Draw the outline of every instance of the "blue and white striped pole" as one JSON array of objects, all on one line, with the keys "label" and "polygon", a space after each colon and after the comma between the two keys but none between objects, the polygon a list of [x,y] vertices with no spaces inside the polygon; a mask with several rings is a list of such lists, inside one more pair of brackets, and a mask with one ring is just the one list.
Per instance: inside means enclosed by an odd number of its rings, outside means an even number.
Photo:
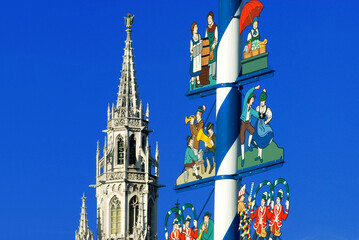
[{"label": "blue and white striped pole", "polygon": [[[217,134],[216,157],[216,171],[217,179],[215,183],[214,235],[214,240],[231,239],[239,239],[238,226],[238,217],[236,217],[237,205],[237,181],[231,175],[235,174],[237,167],[237,158],[240,154],[239,141],[241,105],[241,95],[237,88],[232,87],[217,88],[216,101],[216,122]],[[219,42],[217,54],[217,83],[231,83],[235,82],[239,74],[241,68],[240,63],[242,50],[239,29],[239,19],[232,17],[240,15],[241,0],[219,0],[219,22],[218,26],[219,34]]]}]

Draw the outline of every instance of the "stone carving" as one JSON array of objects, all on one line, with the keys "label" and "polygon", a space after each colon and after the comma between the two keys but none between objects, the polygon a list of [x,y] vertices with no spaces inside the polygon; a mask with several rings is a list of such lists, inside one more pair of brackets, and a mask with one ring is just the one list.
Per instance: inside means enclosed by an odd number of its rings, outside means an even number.
[{"label": "stone carving", "polygon": [[129,125],[132,126],[138,127],[140,124],[139,120],[135,119],[130,119],[129,121]]},{"label": "stone carving", "polygon": [[140,173],[128,173],[128,179],[131,180],[144,180],[144,175]]},{"label": "stone carving", "polygon": [[124,177],[124,173],[122,172],[115,172],[113,173],[107,173],[106,176],[106,180],[110,180],[123,179]]},{"label": "stone carving", "polygon": [[120,126],[120,122],[117,118],[115,121],[114,119],[114,127],[116,127]]}]

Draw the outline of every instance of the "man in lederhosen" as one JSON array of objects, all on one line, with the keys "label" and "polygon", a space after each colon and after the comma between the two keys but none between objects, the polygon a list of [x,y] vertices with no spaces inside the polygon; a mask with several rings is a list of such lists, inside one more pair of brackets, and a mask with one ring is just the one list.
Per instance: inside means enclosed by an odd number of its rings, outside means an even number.
[{"label": "man in lederhosen", "polygon": [[194,143],[193,137],[187,136],[186,141],[187,139],[187,146],[185,154],[184,162],[185,166],[185,174],[184,172],[185,178],[185,182],[189,181],[188,180],[188,175],[189,169],[193,168],[193,176],[195,176],[197,180],[202,179],[201,175],[200,177],[197,170],[197,166],[200,164],[202,164],[202,161],[198,161],[198,157],[195,154],[193,150],[193,141]]},{"label": "man in lederhosen", "polygon": [[[203,132],[204,123],[202,119],[202,115],[206,108],[204,104],[203,106],[199,106],[196,112],[196,118],[195,120],[192,116],[190,122],[190,130],[193,137],[194,143],[194,145],[193,146],[195,155],[198,155],[199,147],[199,141],[197,140],[197,136],[200,130],[202,129]],[[193,122],[196,120],[196,123]]]},{"label": "man in lederhosen", "polygon": [[259,116],[258,112],[253,109],[252,105],[255,99],[254,90],[258,90],[260,87],[260,85],[257,86],[252,88],[248,90],[245,96],[243,104],[241,118],[240,116],[241,122],[240,131],[241,153],[242,159],[241,164],[242,168],[244,166],[244,162],[245,158],[244,153],[245,133],[247,130],[250,134],[248,142],[248,149],[249,151],[253,151],[252,147],[251,146],[252,137],[255,131],[254,127],[251,124],[252,115],[256,118],[260,117]]},{"label": "man in lederhosen", "polygon": [[[208,132],[208,136],[209,140],[208,142],[205,142],[206,149],[204,153],[204,163],[205,173],[207,170],[207,160],[209,161],[210,169],[209,168],[209,173],[210,175],[215,166],[215,155],[216,139],[216,135],[214,134],[213,127],[214,127],[213,123],[209,122],[205,128]],[[212,160],[212,165],[211,163]]]}]

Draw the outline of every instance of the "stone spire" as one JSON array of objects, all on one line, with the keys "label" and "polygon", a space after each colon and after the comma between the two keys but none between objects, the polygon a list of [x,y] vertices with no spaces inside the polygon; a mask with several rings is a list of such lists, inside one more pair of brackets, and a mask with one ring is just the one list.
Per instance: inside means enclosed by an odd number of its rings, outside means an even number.
[{"label": "stone spire", "polygon": [[[157,218],[157,204],[159,183],[158,164],[159,155],[158,146],[156,148],[156,160],[151,154],[148,135],[152,132],[149,128],[149,107],[144,108],[139,98],[131,36],[134,16],[129,13],[125,19],[127,37],[125,43],[122,67],[117,99],[115,103],[107,107],[107,129],[103,131],[106,135],[103,154],[96,163],[96,185],[91,185],[96,188],[97,208],[97,240],[121,239],[156,240]],[[96,154],[100,155],[100,149],[98,145]]]},{"label": "stone spire", "polygon": [[123,59],[120,81],[117,103],[116,109],[120,116],[118,117],[141,117],[142,113],[139,111],[143,111],[140,105],[137,83],[135,72],[135,67],[133,51],[131,35],[134,15],[132,17],[129,13],[125,18],[127,37],[125,44]]},{"label": "stone spire", "polygon": [[93,240],[93,235],[92,231],[89,230],[86,208],[85,203],[86,198],[84,194],[83,195],[82,200],[81,215],[79,228],[79,232],[75,231],[75,240]]}]

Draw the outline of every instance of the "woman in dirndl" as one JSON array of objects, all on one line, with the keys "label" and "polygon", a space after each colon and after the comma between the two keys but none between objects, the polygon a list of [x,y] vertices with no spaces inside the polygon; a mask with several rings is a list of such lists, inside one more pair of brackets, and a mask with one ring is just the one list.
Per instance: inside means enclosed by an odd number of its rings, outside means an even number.
[{"label": "woman in dirndl", "polygon": [[190,84],[190,90],[193,90],[195,86],[195,80],[197,83],[197,87],[201,86],[200,82],[199,77],[201,73],[201,62],[202,42],[201,37],[199,33],[198,32],[198,26],[196,22],[193,22],[191,26],[191,31],[193,35],[190,41],[190,51],[191,55],[190,68],[190,73],[191,77]]},{"label": "woman in dirndl", "polygon": [[260,162],[263,162],[263,158],[262,154],[263,148],[267,147],[272,141],[274,136],[273,130],[269,124],[269,123],[272,119],[273,115],[271,109],[266,105],[266,101],[267,97],[266,89],[263,89],[263,90],[260,96],[259,95],[260,105],[255,109],[258,113],[259,117],[256,124],[255,125],[255,132],[253,135],[251,144],[256,147],[258,148],[258,155],[255,159],[255,161],[260,160]]}]

